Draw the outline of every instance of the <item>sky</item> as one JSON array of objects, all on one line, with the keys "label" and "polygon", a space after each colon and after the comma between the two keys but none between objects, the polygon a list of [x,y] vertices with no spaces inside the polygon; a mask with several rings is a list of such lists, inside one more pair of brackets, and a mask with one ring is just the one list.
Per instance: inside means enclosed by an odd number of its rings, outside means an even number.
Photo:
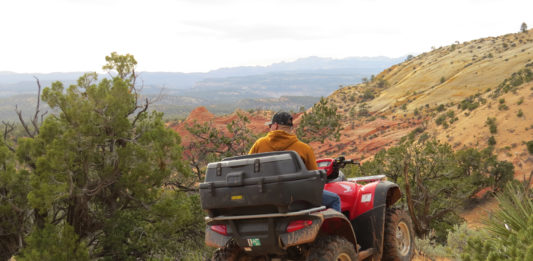
[{"label": "sky", "polygon": [[393,58],[423,53],[439,47],[486,37],[518,32],[523,22],[533,28],[533,0],[301,0],[17,0],[0,0],[0,70],[22,73],[38,73],[88,71],[101,72],[106,56],[112,52],[133,54],[138,63],[137,71],[182,72],[205,72],[221,68],[241,66],[264,66],[283,61],[288,62],[311,56],[335,58],[385,56]]}]

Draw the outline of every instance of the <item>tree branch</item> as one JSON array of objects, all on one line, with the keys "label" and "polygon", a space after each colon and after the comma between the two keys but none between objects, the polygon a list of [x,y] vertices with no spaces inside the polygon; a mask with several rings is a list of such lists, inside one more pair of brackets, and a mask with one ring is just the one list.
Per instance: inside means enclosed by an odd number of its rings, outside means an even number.
[{"label": "tree branch", "polygon": [[434,210],[432,214],[432,215],[429,216],[429,220],[437,219],[447,214],[448,213],[453,212],[454,207],[449,207],[451,208],[441,209],[440,211]]},{"label": "tree branch", "polygon": [[[40,130],[39,122],[40,104],[41,90],[41,86],[40,82],[38,78],[34,76],[36,80],[38,88],[37,101],[36,107],[35,109],[35,113],[31,121],[32,126],[33,124],[34,130],[30,132],[28,125],[24,120],[22,114],[22,110],[18,110],[18,105],[15,106],[15,111],[18,116],[20,122],[28,135],[32,138],[37,134],[39,134],[39,128]],[[43,117],[48,112],[45,112],[45,113],[41,115],[41,122],[43,121]]]},{"label": "tree branch", "polygon": [[147,111],[148,108],[150,103],[149,104],[148,98],[146,98],[145,103],[142,110],[138,112],[135,118],[132,123],[132,126],[135,126],[136,122],[140,117],[141,114]]},{"label": "tree branch", "polygon": [[415,226],[415,231],[416,229],[417,234],[421,235],[423,232],[422,226],[416,215],[415,210],[413,204],[413,200],[411,192],[409,182],[408,171],[409,165],[407,157],[404,161],[404,168],[403,172],[405,180],[405,189],[408,208],[411,218]]},{"label": "tree branch", "polygon": [[37,103],[34,116],[32,121],[31,121],[35,129],[35,133],[38,134],[39,134],[39,129],[38,122],[39,118],[38,117],[40,110],[41,89],[41,85],[39,80],[38,78],[34,76],[34,77],[36,80],[38,87]]},{"label": "tree branch", "polygon": [[34,138],[34,135],[30,131],[26,123],[23,119],[22,112],[21,110],[18,110],[18,105],[16,105],[15,108],[16,113],[18,116],[20,122],[28,135],[29,136],[32,138]]},{"label": "tree branch", "polygon": [[2,122],[4,125],[4,129],[3,138],[5,146],[6,146],[10,151],[15,152],[15,149],[11,146],[8,143],[7,136],[13,131],[15,127],[14,123],[11,123],[2,121]]}]

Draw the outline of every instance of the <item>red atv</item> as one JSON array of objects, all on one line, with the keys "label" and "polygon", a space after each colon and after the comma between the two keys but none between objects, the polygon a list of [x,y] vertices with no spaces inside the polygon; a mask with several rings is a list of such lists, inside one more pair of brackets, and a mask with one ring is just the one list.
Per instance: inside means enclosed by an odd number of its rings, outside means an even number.
[{"label": "red atv", "polygon": [[[219,248],[214,252],[213,260],[385,260],[410,260],[414,252],[414,237],[410,217],[404,212],[392,206],[402,196],[398,185],[385,180],[385,175],[346,179],[340,170],[348,164],[356,164],[351,160],[346,160],[342,157],[335,159],[321,159],[317,161],[320,170],[309,171],[297,153],[292,151],[255,154],[229,158],[208,165],[205,182],[200,184],[200,191],[202,206],[208,212],[205,241],[207,245]],[[323,188],[340,196],[342,213],[321,206]]]}]

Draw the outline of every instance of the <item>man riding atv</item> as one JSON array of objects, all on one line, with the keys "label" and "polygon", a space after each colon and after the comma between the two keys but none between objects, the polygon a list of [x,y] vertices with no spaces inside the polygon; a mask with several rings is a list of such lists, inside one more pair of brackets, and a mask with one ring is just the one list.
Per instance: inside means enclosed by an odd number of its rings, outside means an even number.
[{"label": "man riding atv", "polygon": [[[297,152],[304,162],[308,170],[317,170],[318,168],[313,150],[309,145],[301,141],[292,133],[293,127],[293,118],[288,112],[278,112],[273,116],[271,121],[267,123],[271,131],[266,136],[261,138],[256,141],[250,150],[248,154],[261,153],[275,151],[289,151],[291,150]],[[324,189],[322,197],[322,204],[329,208],[341,211],[340,199],[338,195]]]},{"label": "man riding atv", "polygon": [[[346,160],[342,157],[319,160],[322,170],[316,170],[317,166],[313,152],[309,146],[290,134],[292,119],[288,113],[279,113],[273,116],[268,135],[258,140],[250,150],[251,154],[226,158],[221,161],[208,163],[204,182],[199,185],[202,208],[207,211],[205,237],[206,245],[217,248],[212,258],[217,261],[298,260],[339,260],[346,261],[369,260],[410,260],[414,251],[414,234],[409,216],[401,209],[394,207],[402,196],[398,185],[388,181],[384,175],[347,179],[338,179],[340,169],[348,164],[354,164],[353,160]],[[329,202],[324,202],[323,191],[331,191],[340,197],[340,207],[334,210]]]}]

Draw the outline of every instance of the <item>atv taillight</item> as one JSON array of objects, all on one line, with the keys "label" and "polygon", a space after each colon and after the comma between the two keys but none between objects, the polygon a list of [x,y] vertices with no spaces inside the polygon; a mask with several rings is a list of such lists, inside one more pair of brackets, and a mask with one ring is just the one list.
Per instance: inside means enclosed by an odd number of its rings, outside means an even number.
[{"label": "atv taillight", "polygon": [[309,220],[294,220],[296,221],[291,221],[287,227],[287,232],[293,232],[302,229],[311,225],[313,221]]},{"label": "atv taillight", "polygon": [[212,228],[210,229],[218,233],[226,236],[228,235],[227,230],[227,226],[224,224],[220,225],[213,225],[209,228]]}]

